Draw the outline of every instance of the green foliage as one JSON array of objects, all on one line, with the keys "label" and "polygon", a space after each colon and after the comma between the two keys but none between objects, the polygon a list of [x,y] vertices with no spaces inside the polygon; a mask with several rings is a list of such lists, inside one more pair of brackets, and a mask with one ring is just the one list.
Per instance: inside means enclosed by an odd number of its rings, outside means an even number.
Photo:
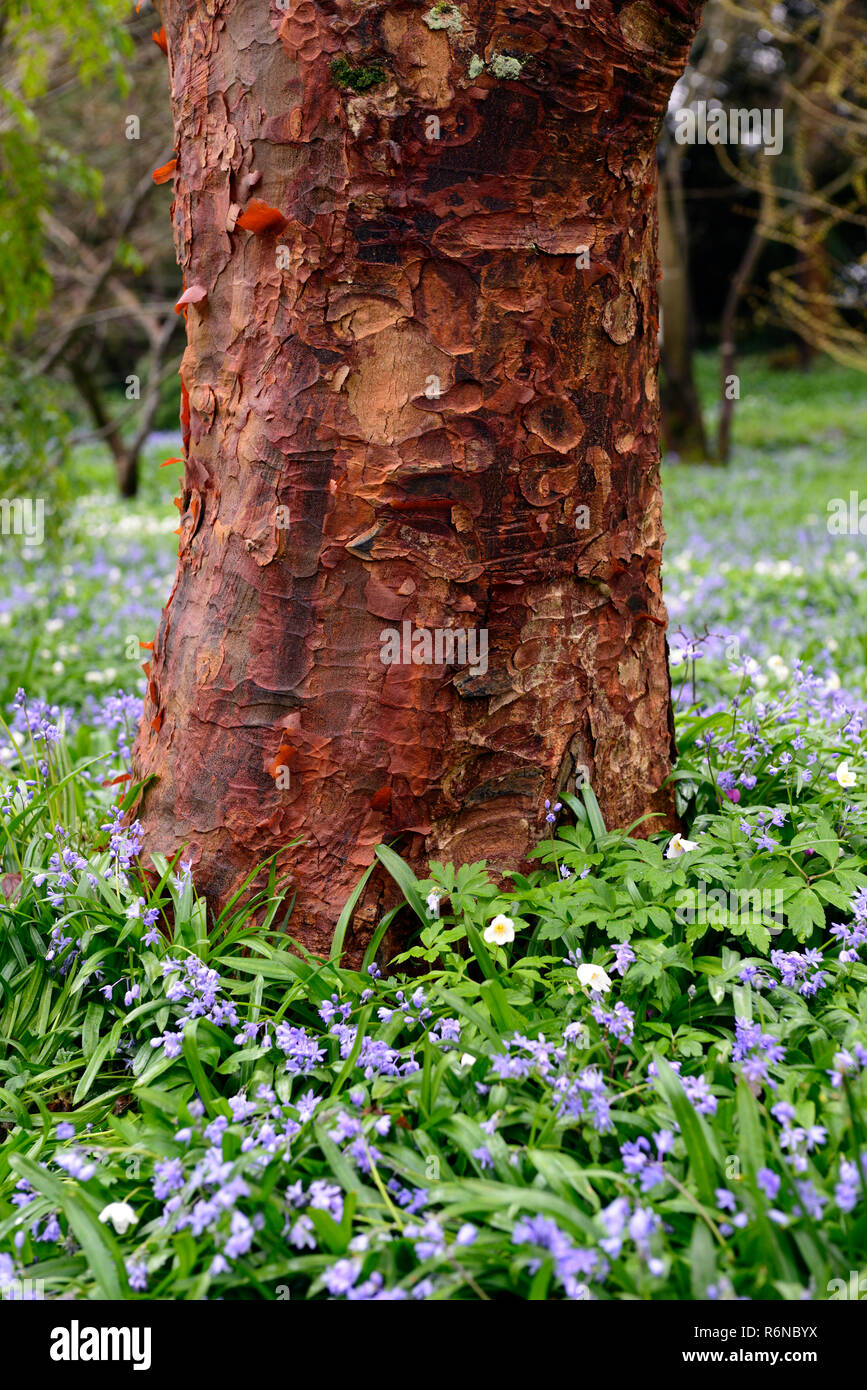
[{"label": "green foliage", "polygon": [[123,61],[131,49],[120,23],[131,10],[126,0],[93,0],[85,6],[70,6],[62,0],[6,0],[0,26],[0,342],[9,341],[15,331],[27,332],[50,296],[51,284],[43,262],[42,211],[51,204],[52,188],[58,179],[96,188],[94,177],[82,161],[72,161],[64,150],[41,140],[37,105],[48,89],[54,68],[63,62],[71,65],[86,83],[109,72],[121,79]]},{"label": "green foliage", "polygon": [[6,95],[1,108],[10,126],[0,134],[0,339],[8,339],[16,325],[25,331],[31,328],[38,310],[49,299],[51,283],[42,259],[42,234],[40,213],[47,200],[46,182],[38,152],[37,124],[24,104]]},{"label": "green foliage", "polygon": [[[719,792],[727,769],[751,765],[750,708],[741,717],[685,715],[680,729],[691,786],[691,842],[677,855],[668,835],[644,841],[606,829],[588,788],[536,853],[539,868],[496,881],[484,865],[432,865],[423,882],[385,845],[376,852],[418,920],[416,940],[386,974],[315,958],[292,943],[288,900],[271,867],[266,889],[251,903],[233,902],[212,930],[185,870],[155,854],[150,886],[124,867],[136,831],[111,829],[100,764],[72,768],[65,738],[22,744],[9,768],[3,826],[4,896],[0,910],[0,1121],[0,1242],[19,1276],[43,1280],[48,1292],[103,1297],[314,1299],[347,1293],[442,1299],[825,1297],[863,1250],[864,1214],[851,1179],[865,1145],[858,1114],[866,1099],[865,965],[840,953],[829,926],[867,915],[867,858],[861,849],[867,797],[823,777],[805,785],[790,763],[783,783],[770,772],[737,804]],[[709,924],[683,920],[683,889],[705,880],[729,890],[773,882],[783,894],[783,915],[768,914],[761,940],[743,928],[737,911]],[[846,732],[818,719],[801,726],[800,759],[852,757]],[[792,729],[770,712],[758,722],[773,764],[791,747]],[[778,846],[758,848],[741,823],[774,823]],[[515,940],[497,946],[488,927],[500,913],[511,918]],[[577,964],[602,967],[609,982],[592,993]],[[809,890],[822,909],[807,921],[794,905]],[[752,1019],[759,1039],[743,1052]]]},{"label": "green foliage", "polygon": [[376,63],[353,65],[344,56],[334,60],[331,65],[331,76],[335,85],[343,89],[350,89],[358,93],[362,93],[385,81],[386,75],[383,65]]},{"label": "green foliage", "polygon": [[[70,498],[70,492],[64,470],[68,455],[67,444],[70,421],[53,385],[45,381],[33,382],[21,371],[17,358],[0,350],[0,498],[12,499],[26,493],[29,498],[42,500],[46,510],[45,536],[49,547],[57,541],[59,524]],[[4,536],[0,538],[0,548],[5,549],[16,542]]]}]

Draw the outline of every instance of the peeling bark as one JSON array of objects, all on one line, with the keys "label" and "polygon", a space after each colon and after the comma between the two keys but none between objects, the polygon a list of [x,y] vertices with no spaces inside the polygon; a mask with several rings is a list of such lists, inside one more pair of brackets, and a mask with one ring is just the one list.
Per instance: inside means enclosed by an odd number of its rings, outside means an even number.
[{"label": "peeling bark", "polygon": [[[576,766],[586,765],[609,824],[623,826],[650,810],[669,819],[670,717],[660,565],[663,538],[658,468],[655,141],[669,93],[685,62],[701,5],[691,0],[627,4],[484,0],[440,11],[410,3],[292,0],[283,12],[258,0],[163,0],[178,159],[172,217],[185,286],[206,291],[186,304],[188,345],[181,367],[185,457],[178,572],[156,639],[135,775],[156,774],[139,807],[148,846],[169,853],[188,845],[197,882],[218,906],[256,862],[303,834],[306,844],[280,854],[299,891],[290,928],[312,948],[326,947],[342,904],[381,840],[396,841],[418,871],[433,857],[515,867],[545,830],[542,798],[573,787]],[[383,631],[486,632],[487,666],[382,662]]]}]

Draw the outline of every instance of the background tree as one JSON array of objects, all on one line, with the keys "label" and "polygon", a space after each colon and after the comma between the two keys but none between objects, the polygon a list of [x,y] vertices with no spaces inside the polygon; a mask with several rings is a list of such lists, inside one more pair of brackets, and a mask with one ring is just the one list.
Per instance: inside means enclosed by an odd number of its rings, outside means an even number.
[{"label": "background tree", "polygon": [[[707,345],[715,334],[719,347],[720,406],[713,454],[721,461],[728,458],[736,396],[726,386],[735,374],[739,339],[775,332],[777,342],[794,337],[800,362],[807,368],[815,352],[826,352],[849,365],[867,367],[865,340],[867,280],[863,250],[867,92],[867,20],[857,0],[820,5],[808,0],[763,0],[759,3],[716,0],[709,6],[685,75],[675,88],[661,144],[662,175],[661,238],[663,273],[663,406],[666,441],[685,458],[700,456],[694,396],[690,305],[697,285],[700,293],[701,340]],[[711,106],[783,110],[783,145],[780,154],[765,157],[757,146],[679,145],[673,137],[676,112],[699,101]],[[700,243],[705,263],[722,273],[688,276],[689,248]],[[715,277],[720,288],[715,310],[709,311],[709,290]],[[712,186],[713,161],[726,183]]]},{"label": "background tree", "polygon": [[[770,317],[796,331],[810,350],[826,352],[840,361],[867,371],[867,254],[864,250],[864,230],[867,225],[867,14],[858,0],[833,0],[828,5],[772,5],[765,3],[751,7],[769,36],[780,63],[780,95],[787,131],[784,159],[766,161],[768,168],[737,164],[738,177],[765,200],[764,235],[795,253],[769,276]],[[735,14],[746,12],[730,0],[724,0]],[[720,149],[720,157],[726,165],[728,151]]]},{"label": "background tree", "polygon": [[70,423],[63,406],[44,380],[31,378],[22,349],[42,308],[50,302],[52,284],[46,261],[43,215],[63,186],[75,183],[87,196],[96,193],[96,182],[87,163],[74,158],[62,141],[46,139],[39,120],[39,104],[53,80],[78,75],[86,85],[107,72],[117,80],[128,44],[116,21],[129,8],[125,0],[104,0],[85,8],[67,6],[62,0],[6,0],[0,11],[0,408],[0,489],[8,495],[27,475],[31,492],[56,505],[63,492],[61,468]]},{"label": "background tree", "polygon": [[[168,395],[175,410],[183,323],[173,308],[178,295],[178,272],[164,233],[168,191],[154,183],[153,168],[163,166],[171,157],[170,123],[165,110],[166,57],[152,37],[155,16],[152,10],[129,23],[136,49],[126,66],[130,86],[122,104],[113,92],[98,92],[88,104],[85,117],[69,139],[75,152],[88,157],[99,176],[99,205],[68,190],[62,201],[43,215],[46,238],[46,259],[54,282],[51,303],[41,315],[28,349],[33,374],[72,382],[86,413],[87,424],[76,432],[76,440],[101,438],[111,451],[121,496],[135,495],[141,452]],[[74,84],[61,86],[41,103],[42,128],[49,137],[69,126],[71,113],[81,108],[81,92]]]},{"label": "background tree", "polygon": [[41,215],[62,180],[87,179],[87,166],[70,158],[64,146],[43,139],[36,107],[58,72],[77,73],[86,84],[109,69],[119,78],[123,56],[129,51],[128,41],[116,21],[128,8],[127,0],[104,0],[73,9],[61,0],[6,0],[0,15],[0,222],[3,254],[0,258],[0,341],[8,342],[13,331],[31,328],[35,314],[50,294],[50,281],[45,266]]},{"label": "background tree", "polygon": [[[690,233],[682,167],[690,147],[675,140],[673,121],[663,123],[659,146],[659,181],[658,204],[659,220],[661,356],[660,390],[665,447],[684,461],[706,461],[708,449],[694,366],[694,352],[696,337],[695,312],[691,290]],[[704,10],[702,23],[684,76],[678,83],[669,109],[687,107],[713,90],[730,60],[735,22],[719,0],[713,0]]]},{"label": "background tree", "polygon": [[[6,297],[9,349],[0,367],[11,388],[26,381],[23,398],[44,401],[50,381],[56,384],[55,398],[71,413],[78,405],[79,426],[65,443],[101,439],[111,451],[122,496],[133,496],[137,488],[139,455],[165,400],[164,384],[177,371],[181,325],[174,311],[178,274],[164,236],[165,191],[155,187],[151,171],[170,157],[169,124],[165,110],[165,55],[152,40],[154,11],[136,16],[128,2],[87,6],[80,25],[89,45],[83,50],[79,28],[55,27],[59,7],[41,0],[8,19],[2,48],[4,118],[0,124],[0,158],[5,169],[10,256],[20,263],[19,237],[26,248],[26,274],[14,276],[14,289],[25,298]],[[35,419],[20,439],[37,431],[45,407],[41,404]],[[65,437],[54,431],[56,448]]]},{"label": "background tree", "polygon": [[[182,366],[185,467],[178,573],[155,643],[135,775],[153,778],[139,807],[148,847],[171,853],[186,845],[199,883],[218,906],[261,858],[278,850],[298,886],[292,930],[321,947],[377,841],[400,838],[409,860],[521,862],[544,828],[544,798],[555,799],[585,766],[611,825],[670,812],[671,729],[660,568],[654,155],[661,117],[690,45],[700,6],[682,1],[590,6],[369,4],[223,4],[214,12],[166,0],[165,19],[176,143],[174,231],[184,277],[188,343]],[[490,645],[487,668],[382,662],[384,629],[485,631]]]}]

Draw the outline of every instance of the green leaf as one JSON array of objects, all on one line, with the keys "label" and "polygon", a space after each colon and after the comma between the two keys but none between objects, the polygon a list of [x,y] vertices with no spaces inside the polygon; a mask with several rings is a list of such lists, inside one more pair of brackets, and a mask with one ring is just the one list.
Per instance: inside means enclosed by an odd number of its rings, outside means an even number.
[{"label": "green leaf", "polygon": [[851,908],[851,894],[832,880],[823,879],[814,883],[812,886],[814,893],[827,902],[843,911],[849,912]]},{"label": "green leaf", "polygon": [[123,1298],[128,1287],[122,1258],[116,1242],[107,1225],[100,1223],[87,1207],[75,1197],[68,1195],[64,1198],[63,1206],[71,1227],[86,1257],[88,1266],[104,1298],[110,1300],[119,1300]]},{"label": "green leaf", "polygon": [[215,1100],[215,1093],[205,1073],[199,1049],[198,1035],[200,1019],[194,1019],[185,1026],[182,1045],[184,1058],[203,1102],[210,1108]]},{"label": "green leaf", "polygon": [[588,819],[594,838],[598,844],[607,834],[607,832],[598,801],[589,783],[584,782],[580,789],[581,794],[586,810]]},{"label": "green leaf", "polygon": [[582,1166],[571,1156],[559,1150],[543,1150],[530,1147],[527,1151],[527,1157],[544,1179],[547,1185],[560,1196],[568,1198],[572,1192],[576,1192],[587,1201],[595,1212],[601,1208],[601,1201],[590,1183]]},{"label": "green leaf", "polygon": [[787,924],[799,941],[804,941],[812,935],[814,927],[824,928],[825,920],[824,908],[813,890],[808,887],[800,890],[786,903]]},{"label": "green leaf", "polygon": [[382,920],[378,925],[365,952],[362,964],[361,975],[366,975],[369,966],[374,962],[377,952],[386,932],[400,909],[400,904],[385,914]]},{"label": "green leaf", "polygon": [[405,899],[424,926],[430,924],[431,916],[426,909],[426,904],[421,892],[419,883],[410,869],[400,857],[390,848],[382,843],[375,847],[376,856],[404,894]]},{"label": "green leaf", "polygon": [[436,993],[449,1004],[450,1009],[464,1017],[476,1027],[477,1031],[487,1037],[495,1046],[498,1051],[502,1049],[502,1034],[496,1031],[488,1020],[475,1008],[465,1001],[462,997],[447,989],[440,987]]},{"label": "green leaf", "polygon": [[525,1210],[547,1214],[579,1236],[596,1240],[600,1233],[595,1222],[581,1211],[575,1204],[543,1189],[532,1187],[519,1187],[505,1183],[473,1178],[463,1178],[459,1184],[440,1184],[431,1186],[431,1199],[456,1213],[469,1214],[501,1213],[512,1205],[516,1211]]},{"label": "green leaf", "polygon": [[371,864],[365,872],[347,900],[339,916],[330,948],[329,959],[334,963],[338,963],[342,954],[345,936],[355,908],[375,866]]},{"label": "green leaf", "polygon": [[104,1011],[102,1004],[94,1001],[88,1005],[82,1029],[82,1048],[85,1059],[89,1059],[93,1054],[98,1042],[100,1026]]},{"label": "green leaf", "polygon": [[716,1253],[713,1236],[709,1228],[703,1220],[699,1219],[694,1222],[689,1249],[689,1265],[693,1298],[697,1300],[706,1300],[708,1296],[707,1289],[717,1281]]},{"label": "green leaf", "polygon": [[703,1117],[698,1114],[686,1095],[679,1077],[662,1057],[656,1057],[657,1072],[656,1087],[671,1106],[679,1125],[686,1147],[691,1169],[701,1201],[711,1209],[714,1205],[718,1169],[711,1150],[711,1137]]},{"label": "green leaf", "polygon": [[768,955],[771,939],[769,930],[762,923],[748,922],[746,929],[746,935],[752,946],[763,955]]},{"label": "green leaf", "polygon": [[740,1142],[739,1147],[741,1158],[748,1174],[753,1178],[758,1170],[765,1165],[765,1152],[760,1113],[756,1100],[742,1076],[737,1082],[737,1110]]},{"label": "green leaf", "polygon": [[115,1048],[111,1035],[107,1035],[96,1047],[92,1053],[74,1094],[73,1101],[76,1106],[84,1099],[90,1090],[105,1059]]}]

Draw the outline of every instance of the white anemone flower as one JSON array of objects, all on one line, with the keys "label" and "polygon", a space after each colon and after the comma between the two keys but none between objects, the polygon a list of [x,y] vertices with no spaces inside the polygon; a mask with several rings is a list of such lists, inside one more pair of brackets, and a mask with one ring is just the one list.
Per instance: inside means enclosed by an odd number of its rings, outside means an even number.
[{"label": "white anemone flower", "polygon": [[790,674],[789,668],[785,663],[779,654],[774,654],[768,658],[767,665],[777,680],[782,681]]},{"label": "white anemone flower", "polygon": [[611,988],[612,982],[606,971],[599,965],[588,963],[583,963],[577,967],[577,976],[580,984],[595,993],[607,993]]},{"label": "white anemone flower", "polygon": [[123,1236],[130,1227],[136,1224],[139,1218],[132,1207],[127,1202],[113,1202],[106,1206],[99,1215],[99,1221],[103,1223],[110,1223],[118,1235]]},{"label": "white anemone flower", "polygon": [[698,842],[694,842],[686,839],[678,832],[673,835],[665,852],[665,857],[671,859],[679,857],[684,854],[699,848]]},{"label": "white anemone flower", "polygon": [[503,914],[498,914],[491,921],[483,933],[484,941],[490,944],[502,945],[512,942],[515,937],[514,921]]}]

